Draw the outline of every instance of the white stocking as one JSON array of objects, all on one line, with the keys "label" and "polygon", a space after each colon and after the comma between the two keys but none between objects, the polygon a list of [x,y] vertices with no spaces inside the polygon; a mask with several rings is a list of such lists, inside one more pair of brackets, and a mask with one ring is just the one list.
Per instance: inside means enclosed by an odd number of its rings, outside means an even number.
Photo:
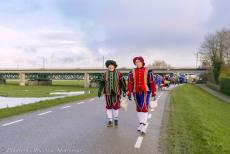
[{"label": "white stocking", "polygon": [[110,122],[111,120],[112,122],[112,109],[107,109],[107,116]]},{"label": "white stocking", "polygon": [[139,123],[142,123],[141,118],[141,112],[137,112],[137,116],[138,116]]},{"label": "white stocking", "polygon": [[143,112],[142,115],[143,113],[143,117],[142,122],[145,124],[147,124],[148,116],[148,112]]},{"label": "white stocking", "polygon": [[117,110],[114,110],[113,108],[113,116],[114,120],[118,120],[119,112],[118,108]]},{"label": "white stocking", "polygon": [[148,116],[148,112],[138,112],[138,115],[140,123],[142,123],[146,124],[147,122]]}]

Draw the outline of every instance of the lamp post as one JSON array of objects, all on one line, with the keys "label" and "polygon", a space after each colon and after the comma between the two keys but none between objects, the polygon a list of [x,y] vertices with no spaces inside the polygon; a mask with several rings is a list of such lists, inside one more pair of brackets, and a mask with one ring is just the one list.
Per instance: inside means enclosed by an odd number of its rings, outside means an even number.
[{"label": "lamp post", "polygon": [[194,55],[196,55],[196,68],[198,68],[198,64],[199,56],[199,52],[198,52]]},{"label": "lamp post", "polygon": [[102,67],[104,70],[104,63],[105,57],[103,55],[103,60]]}]

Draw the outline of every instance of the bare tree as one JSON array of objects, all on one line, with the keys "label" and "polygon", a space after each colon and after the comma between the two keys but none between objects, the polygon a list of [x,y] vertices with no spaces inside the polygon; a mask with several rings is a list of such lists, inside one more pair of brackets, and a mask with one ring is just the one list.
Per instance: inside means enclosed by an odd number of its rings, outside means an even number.
[{"label": "bare tree", "polygon": [[204,41],[201,46],[200,50],[201,56],[202,54],[201,60],[201,64],[204,66],[211,66],[215,80],[218,82],[218,80],[220,73],[221,69],[230,64],[230,30],[226,29],[222,29],[224,30],[218,31],[214,34],[210,34],[205,37]]},{"label": "bare tree", "polygon": [[173,67],[169,64],[168,64],[163,60],[157,60],[152,63],[154,64],[149,65],[155,68],[160,68],[167,69]]},{"label": "bare tree", "polygon": [[230,63],[230,30],[224,30],[223,29],[222,34],[224,38],[223,40],[224,50],[224,54],[223,52],[224,56],[223,54],[224,58],[224,63],[229,65]]}]

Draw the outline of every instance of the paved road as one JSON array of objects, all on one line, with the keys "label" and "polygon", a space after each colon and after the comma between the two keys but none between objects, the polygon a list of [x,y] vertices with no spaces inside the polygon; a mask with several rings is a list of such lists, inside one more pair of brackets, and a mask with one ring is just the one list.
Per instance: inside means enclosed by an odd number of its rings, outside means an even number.
[{"label": "paved road", "polygon": [[216,91],[210,88],[206,85],[204,84],[197,84],[199,87],[213,95],[226,102],[230,103],[230,97],[218,91]]},{"label": "paved road", "polygon": [[162,119],[165,102],[169,91],[164,91],[158,94],[159,98],[156,108],[153,111],[149,113],[149,125],[147,134],[143,137],[136,131],[138,123],[135,109],[134,102],[129,102],[129,107],[127,112],[121,111],[120,113],[119,126],[116,128],[109,128],[105,127],[107,120],[105,115],[104,98],[100,99],[96,98],[80,102],[75,102],[29,113],[1,120],[0,123],[0,154],[15,154],[19,153],[24,154],[31,154],[36,153],[43,154],[56,153],[71,154],[75,153],[86,154],[137,154],[139,153],[144,154],[151,154],[158,153],[158,141],[160,134],[161,121]]}]

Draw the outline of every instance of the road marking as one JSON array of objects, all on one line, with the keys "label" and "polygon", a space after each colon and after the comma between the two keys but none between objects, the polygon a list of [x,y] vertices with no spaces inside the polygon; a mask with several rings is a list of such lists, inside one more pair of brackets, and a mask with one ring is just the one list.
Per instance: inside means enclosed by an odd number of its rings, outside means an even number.
[{"label": "road marking", "polygon": [[77,104],[82,104],[86,102],[80,102]]},{"label": "road marking", "polygon": [[153,110],[155,109],[151,109],[151,112],[155,111]]},{"label": "road marking", "polygon": [[49,111],[42,113],[36,115],[40,116],[51,113],[53,111]]},{"label": "road marking", "polygon": [[152,114],[148,114],[148,118],[149,120],[152,116]]},{"label": "road marking", "polygon": [[60,109],[65,109],[70,107],[72,106],[65,106]]},{"label": "road marking", "polygon": [[139,149],[140,148],[144,137],[143,136],[139,136],[137,140],[135,146],[134,144],[134,148],[138,148]]},{"label": "road marking", "polygon": [[2,126],[6,126],[16,123],[23,121],[25,119],[22,119],[15,121],[3,124]]}]

